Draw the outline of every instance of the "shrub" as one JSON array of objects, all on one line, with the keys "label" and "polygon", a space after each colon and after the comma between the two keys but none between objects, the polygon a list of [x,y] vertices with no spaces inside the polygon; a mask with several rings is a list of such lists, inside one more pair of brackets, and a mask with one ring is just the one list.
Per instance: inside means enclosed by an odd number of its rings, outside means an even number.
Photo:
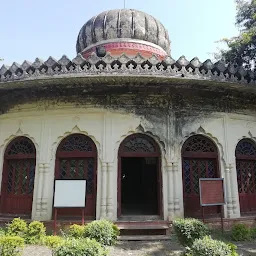
[{"label": "shrub", "polygon": [[69,255],[82,256],[105,256],[106,252],[98,242],[94,240],[91,240],[88,238],[84,239],[72,239],[66,240],[64,244],[53,251],[53,256],[65,256]]},{"label": "shrub", "polygon": [[230,247],[228,245],[221,241],[211,239],[209,236],[205,236],[204,238],[200,239],[196,239],[193,244],[192,247],[187,249],[188,250],[186,254],[184,255],[191,256],[231,256],[232,254]]},{"label": "shrub", "polygon": [[256,239],[256,229],[254,226],[252,229],[251,227],[250,234],[250,235],[252,239]]},{"label": "shrub", "polygon": [[0,237],[5,235],[6,233],[5,229],[1,228],[0,229]]},{"label": "shrub", "polygon": [[85,226],[77,225],[78,224],[74,224],[70,226],[68,235],[75,238],[80,238],[84,237],[85,230]]},{"label": "shrub", "polygon": [[231,243],[227,243],[227,244],[229,247],[231,251],[231,256],[239,256],[237,252],[236,253],[237,246]]},{"label": "shrub", "polygon": [[250,239],[250,234],[251,236],[250,232],[251,233],[249,228],[246,225],[242,224],[237,224],[232,227],[232,239],[235,241],[245,241]]},{"label": "shrub", "polygon": [[174,230],[176,235],[177,235],[179,242],[184,246],[192,246],[193,242],[197,239],[202,238],[207,235],[209,234],[209,230],[207,226],[203,223],[196,219],[189,218],[185,219],[177,219],[173,221]]},{"label": "shrub", "polygon": [[85,236],[91,239],[94,239],[101,244],[105,246],[109,245],[113,245],[116,242],[117,238],[117,232],[116,228],[113,228],[113,223],[107,220],[97,220],[90,223],[85,226]]},{"label": "shrub", "polygon": [[42,242],[43,239],[46,234],[46,229],[43,223],[39,221],[32,221],[28,226],[28,228],[26,234],[26,240],[27,242],[32,244],[33,243],[38,243]]},{"label": "shrub", "polygon": [[24,246],[24,239],[20,237],[16,236],[12,236],[6,235],[8,236],[1,236],[0,239],[0,255],[3,256],[18,256],[22,255],[22,251]]},{"label": "shrub", "polygon": [[112,227],[114,232],[114,239],[118,239],[116,238],[120,235],[120,231],[117,225],[113,224],[112,223]]},{"label": "shrub", "polygon": [[45,236],[43,239],[43,245],[44,245],[52,249],[54,249],[63,245],[64,243],[64,239],[58,236]]},{"label": "shrub", "polygon": [[16,236],[25,237],[27,230],[27,223],[23,220],[19,218],[14,218],[11,223],[7,224],[7,234],[9,235]]}]

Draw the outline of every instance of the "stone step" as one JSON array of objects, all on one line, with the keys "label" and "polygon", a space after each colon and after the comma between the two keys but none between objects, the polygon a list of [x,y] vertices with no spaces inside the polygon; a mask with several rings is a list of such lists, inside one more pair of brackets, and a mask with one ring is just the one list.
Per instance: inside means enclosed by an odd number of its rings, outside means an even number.
[{"label": "stone step", "polygon": [[166,240],[170,240],[171,238],[170,236],[164,235],[133,235],[129,236],[119,236],[118,239],[120,241],[153,241]]},{"label": "stone step", "polygon": [[164,229],[168,229],[169,227],[169,225],[165,224],[139,224],[135,225],[134,223],[130,224],[117,224],[117,225],[120,230],[128,229],[126,230],[142,230],[146,229],[147,230]]}]

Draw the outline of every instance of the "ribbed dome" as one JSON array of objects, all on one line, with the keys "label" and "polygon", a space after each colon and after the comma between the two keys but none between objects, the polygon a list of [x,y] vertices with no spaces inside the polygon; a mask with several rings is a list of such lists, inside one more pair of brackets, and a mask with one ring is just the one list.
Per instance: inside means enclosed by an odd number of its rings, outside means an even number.
[{"label": "ribbed dome", "polygon": [[124,41],[126,39],[139,40],[144,41],[160,46],[166,53],[170,53],[170,42],[167,30],[164,27],[159,21],[150,15],[140,11],[131,9],[119,9],[115,10],[106,11],[92,18],[84,24],[79,33],[76,47],[77,53],[79,53],[86,49],[87,49],[96,44],[101,42],[105,42],[113,40],[118,41],[118,39]]}]

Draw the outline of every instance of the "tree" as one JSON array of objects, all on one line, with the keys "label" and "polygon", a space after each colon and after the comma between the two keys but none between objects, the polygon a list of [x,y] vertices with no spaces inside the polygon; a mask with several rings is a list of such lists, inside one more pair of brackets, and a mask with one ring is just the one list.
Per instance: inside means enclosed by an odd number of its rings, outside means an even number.
[{"label": "tree", "polygon": [[240,34],[236,37],[221,40],[227,44],[228,48],[227,50],[221,50],[221,59],[228,63],[235,63],[239,65],[243,65],[247,69],[251,69],[255,66],[256,60],[256,0],[236,0],[237,7],[236,24],[240,29]]}]

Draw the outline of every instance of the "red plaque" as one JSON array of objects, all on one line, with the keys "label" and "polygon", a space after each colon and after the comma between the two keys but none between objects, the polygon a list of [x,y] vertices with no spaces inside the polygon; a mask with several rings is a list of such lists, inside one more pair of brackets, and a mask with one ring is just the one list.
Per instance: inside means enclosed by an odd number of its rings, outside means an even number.
[{"label": "red plaque", "polygon": [[200,180],[199,178],[200,190],[200,200],[201,206],[211,206],[224,205],[225,203],[224,183],[224,179],[222,178],[211,178],[213,179],[207,178],[201,178]]}]

